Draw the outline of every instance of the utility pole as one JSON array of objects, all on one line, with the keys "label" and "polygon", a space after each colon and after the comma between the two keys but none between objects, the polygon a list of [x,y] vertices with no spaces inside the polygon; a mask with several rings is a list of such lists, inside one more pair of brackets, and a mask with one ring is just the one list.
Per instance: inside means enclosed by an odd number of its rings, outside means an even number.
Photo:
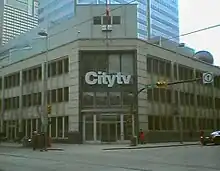
[{"label": "utility pole", "polygon": [[43,87],[43,100],[42,104],[43,112],[43,117],[42,121],[43,119],[44,136],[44,146],[45,144],[44,150],[47,151],[48,143],[47,138],[48,140],[48,117],[47,106],[48,108],[47,101],[47,94],[48,90],[47,92],[48,86],[47,88],[48,78],[48,33],[46,31],[42,31],[37,34],[40,36],[45,37],[45,56],[44,71],[43,76],[44,74]]}]

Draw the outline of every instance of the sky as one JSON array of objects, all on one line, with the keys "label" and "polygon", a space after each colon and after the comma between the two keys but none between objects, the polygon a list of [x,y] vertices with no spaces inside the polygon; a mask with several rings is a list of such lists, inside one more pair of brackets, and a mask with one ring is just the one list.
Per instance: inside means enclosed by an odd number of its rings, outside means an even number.
[{"label": "sky", "polygon": [[[189,32],[214,25],[220,24],[220,0],[179,0],[179,6],[180,28],[180,34],[188,33]],[[209,51],[213,56],[214,58],[214,64],[220,66],[220,43],[218,42],[220,39],[220,27],[215,28],[190,35],[189,35],[181,37],[180,38],[181,43],[186,43],[186,45],[196,50],[196,51],[205,50]]]}]

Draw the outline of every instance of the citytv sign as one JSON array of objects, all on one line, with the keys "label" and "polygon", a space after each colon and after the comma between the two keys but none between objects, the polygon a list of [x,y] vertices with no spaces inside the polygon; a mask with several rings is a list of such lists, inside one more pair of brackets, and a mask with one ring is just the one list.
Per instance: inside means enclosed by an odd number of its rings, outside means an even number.
[{"label": "citytv sign", "polygon": [[97,85],[95,84],[102,85],[107,85],[109,87],[113,87],[115,83],[119,84],[120,85],[126,84],[130,84],[131,79],[131,75],[123,75],[123,74],[119,72],[115,74],[111,75],[101,71],[96,72],[94,71],[90,71],[85,74],[85,82],[90,85]]}]

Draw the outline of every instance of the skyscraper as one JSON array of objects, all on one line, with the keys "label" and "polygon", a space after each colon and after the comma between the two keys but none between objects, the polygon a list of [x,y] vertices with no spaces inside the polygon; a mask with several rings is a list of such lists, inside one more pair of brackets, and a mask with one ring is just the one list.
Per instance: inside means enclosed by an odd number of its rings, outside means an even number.
[{"label": "skyscraper", "polygon": [[[137,25],[138,28],[137,37],[142,39],[146,39],[151,38],[157,36],[161,36],[168,39],[173,38],[177,41],[179,41],[179,21],[178,4],[178,0],[108,0],[108,4],[137,4],[137,16],[138,20]],[[40,0],[39,17],[39,24],[48,23],[58,23],[63,20],[67,19],[74,16],[74,12],[75,4],[102,4],[106,3],[106,0],[67,0],[63,1],[59,0]]]},{"label": "skyscraper", "polygon": [[0,45],[2,45],[6,44],[9,40],[14,38],[20,35],[21,34],[26,32],[30,30],[38,25],[38,4],[37,0],[0,0]]}]

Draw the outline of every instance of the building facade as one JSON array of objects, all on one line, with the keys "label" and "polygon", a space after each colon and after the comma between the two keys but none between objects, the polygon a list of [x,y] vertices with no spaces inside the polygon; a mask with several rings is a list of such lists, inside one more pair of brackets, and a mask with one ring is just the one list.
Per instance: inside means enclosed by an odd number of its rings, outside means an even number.
[{"label": "building facade", "polygon": [[[137,37],[145,40],[157,36],[161,36],[168,39],[173,38],[178,42],[179,40],[178,35],[179,37],[179,21],[178,4],[178,0],[142,0],[138,1],[120,0],[109,0],[111,1],[106,1],[110,4],[120,4],[122,5],[137,4]],[[105,0],[70,0],[66,1],[48,0],[41,0],[39,10],[39,24],[44,25],[49,23],[52,24],[59,23],[64,20],[66,20],[75,16],[75,8],[78,6],[75,4],[105,4],[106,2]]]},{"label": "building facade", "polygon": [[[27,135],[31,135],[32,131],[40,129],[41,106],[44,94],[42,90],[43,84],[43,75],[45,64],[45,55],[48,55],[49,64],[48,71],[48,79],[47,83],[48,87],[48,102],[52,107],[52,112],[49,116],[51,123],[49,127],[49,133],[52,138],[56,140],[61,139],[63,140],[68,139],[68,133],[76,131],[80,132],[83,142],[123,142],[129,139],[130,135],[136,135],[140,128],[145,132],[147,141],[151,142],[172,141],[179,140],[180,123],[183,129],[183,138],[188,140],[190,131],[197,138],[199,129],[208,131],[219,129],[220,125],[220,85],[219,68],[190,57],[178,54],[176,52],[136,39],[120,38],[122,39],[111,39],[107,47],[103,42],[103,39],[79,39],[49,50],[48,52],[40,52],[26,59],[10,65],[1,69],[1,89],[0,93],[2,97],[1,108],[3,112],[2,119],[3,123],[1,128],[6,134],[9,139],[15,138],[19,132],[23,132]],[[159,80],[174,81],[201,77],[201,74],[207,71],[213,72],[216,76],[213,84],[208,85],[204,85],[200,82],[187,83],[161,89],[155,88],[142,91],[137,97],[137,92],[148,84],[156,83]],[[179,123],[179,115],[182,119]]]},{"label": "building facade", "polygon": [[7,1],[4,0],[0,2],[0,30],[0,44],[2,45],[6,44],[9,40],[19,36],[20,35],[26,32],[27,32],[38,25],[38,2],[35,0],[30,0],[26,1],[22,0],[22,1],[11,0],[7,0]]}]

